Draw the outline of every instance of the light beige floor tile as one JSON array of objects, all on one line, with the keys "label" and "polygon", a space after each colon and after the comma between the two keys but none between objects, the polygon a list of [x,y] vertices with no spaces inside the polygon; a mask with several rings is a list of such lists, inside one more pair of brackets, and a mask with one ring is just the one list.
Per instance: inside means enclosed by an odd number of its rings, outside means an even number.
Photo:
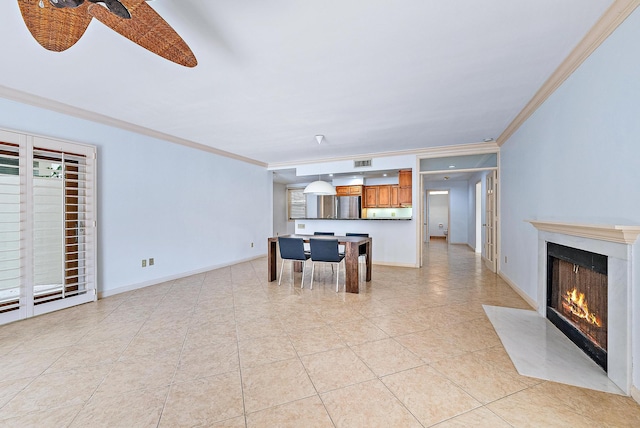
[{"label": "light beige floor tile", "polygon": [[242,378],[246,412],[255,412],[266,408],[313,396],[316,392],[303,365],[298,358],[286,360],[242,369]]},{"label": "light beige floor tile", "polygon": [[42,373],[54,363],[66,352],[66,348],[58,348],[60,349],[46,350],[35,353],[17,354],[8,354],[0,357],[0,381],[18,379],[37,376]]},{"label": "light beige floor tile", "polygon": [[382,381],[393,393],[426,427],[481,406],[480,403],[452,382],[428,366],[423,366],[384,377]]},{"label": "light beige floor tile", "polygon": [[203,346],[198,349],[184,349],[180,358],[174,380],[174,382],[180,382],[220,374],[231,371],[236,371],[239,367],[239,359],[237,342],[224,342],[223,343]]},{"label": "light beige floor tile", "polygon": [[545,382],[535,387],[535,390],[554,398],[559,402],[564,404],[568,409],[585,416],[592,420],[592,426],[597,425],[621,427],[640,427],[640,405],[630,397],[613,394],[552,382]]},{"label": "light beige floor tile", "polygon": [[255,413],[247,414],[247,428],[271,427],[288,428],[306,427],[304,428],[321,428],[325,427],[330,428],[334,426],[322,402],[318,396],[308,398],[273,407]]},{"label": "light beige floor tile", "polygon": [[291,358],[297,357],[295,350],[289,339],[285,334],[279,336],[263,337],[239,342],[238,344],[240,355],[240,361],[243,368],[279,361]]},{"label": "light beige floor tile", "polygon": [[17,417],[4,420],[0,420],[0,425],[4,428],[16,428],[39,427],[65,427],[69,425],[81,409],[83,405],[75,405],[73,406],[60,407],[47,409],[43,411],[26,414],[22,416]]},{"label": "light beige floor tile", "polygon": [[429,329],[402,336],[398,336],[393,338],[410,351],[422,358],[425,362],[430,363],[466,353],[447,333],[444,326],[439,328]]},{"label": "light beige floor tile", "polygon": [[96,392],[73,421],[70,428],[99,427],[126,428],[133,427],[157,427],[167,396],[169,387],[147,390],[141,390],[116,394]]},{"label": "light beige floor tile", "polygon": [[545,394],[537,385],[528,389],[514,394],[494,402],[487,405],[487,408],[499,416],[513,426],[520,427],[566,427],[591,426],[592,422],[584,415],[576,412],[572,410],[563,403],[552,396]]},{"label": "light beige floor tile", "polygon": [[473,353],[470,353],[448,359],[439,361],[430,365],[435,369],[454,382],[469,394],[484,404],[491,402],[516,392],[526,389],[529,386],[519,380],[520,376],[499,370],[488,361],[484,360],[479,356]]},{"label": "light beige floor tile", "polygon": [[429,327],[428,325],[413,319],[403,313],[400,314],[397,313],[380,317],[370,318],[369,321],[385,332],[387,334],[392,337],[411,333],[423,330]]},{"label": "light beige floor tile", "polygon": [[447,420],[434,426],[434,428],[465,428],[469,427],[482,428],[511,428],[511,425],[503,420],[495,414],[484,407],[481,407]]},{"label": "light beige floor tile", "polygon": [[0,409],[35,379],[35,377],[30,378],[24,378],[4,381],[0,382]]},{"label": "light beige floor tile", "polygon": [[284,330],[281,321],[274,317],[260,317],[244,322],[239,322],[237,325],[238,340],[247,340],[270,336],[275,336],[284,335]]},{"label": "light beige floor tile", "polygon": [[[206,426],[245,427],[245,415],[210,417],[216,406],[235,394],[220,393],[224,388],[209,388],[205,380],[233,374],[238,378],[239,357],[243,356],[242,383],[249,426],[284,425],[293,418],[309,425],[319,417],[320,427],[328,420],[338,426],[412,426],[411,411],[426,427],[438,420],[442,426],[512,426],[573,426],[640,427],[640,406],[632,399],[519,376],[482,310],[482,303],[528,308],[527,304],[503,281],[484,267],[483,261],[465,246],[432,243],[425,248],[425,267],[420,270],[374,265],[373,282],[361,284],[361,294],[335,293],[329,282],[312,290],[266,282],[267,262],[264,258],[149,287],[0,327],[0,418],[0,426],[67,426],[73,420],[73,427],[98,426],[121,427],[157,427],[171,386],[174,399],[166,409],[164,426],[180,424],[169,419],[180,413],[180,420],[207,420]],[[96,388],[96,379],[84,369],[107,367],[114,365],[93,395],[84,393]],[[485,402],[511,392],[515,385],[524,389],[481,407],[461,386]],[[411,353],[442,371],[418,364]],[[60,386],[65,373],[71,373],[67,384]],[[318,390],[322,391],[322,408],[319,404]]]},{"label": "light beige floor tile", "polygon": [[359,321],[353,321],[342,323],[333,324],[332,327],[349,346],[352,346],[372,341],[384,339],[389,337],[385,332],[368,321]]},{"label": "light beige floor tile", "polygon": [[113,369],[106,377],[97,391],[108,393],[125,392],[144,389],[156,388],[169,385],[174,375],[179,359],[179,352],[169,354],[122,359],[113,365]]},{"label": "light beige floor tile", "polygon": [[517,380],[529,386],[533,386],[544,382],[544,380],[520,375],[513,364],[509,356],[502,345],[480,350],[473,353],[477,358],[488,362],[495,368],[512,375],[517,375]]},{"label": "light beige floor tile", "polygon": [[293,331],[289,333],[289,337],[298,355],[306,355],[338,348],[345,347],[346,345],[337,333],[330,327],[326,325],[322,325],[310,329]]},{"label": "light beige floor tile", "polygon": [[405,348],[393,339],[390,338],[355,346],[351,348],[370,369],[378,376],[382,376],[394,373],[411,368],[417,367],[425,364],[420,358]]},{"label": "light beige floor tile", "polygon": [[245,420],[245,416],[234,418],[223,421],[212,423],[206,426],[208,428],[246,428]]},{"label": "light beige floor tile", "polygon": [[102,367],[82,367],[66,372],[58,372],[39,376],[4,406],[0,410],[0,419],[5,419],[14,416],[20,416],[34,412],[44,411],[50,408],[84,404],[92,395],[111,368],[110,364]]},{"label": "light beige floor tile", "polygon": [[128,339],[121,340],[115,339],[109,341],[77,345],[66,348],[66,352],[54,363],[47,369],[46,374],[55,372],[66,371],[81,367],[110,365],[116,362],[120,357],[130,342]]},{"label": "light beige floor tile", "polygon": [[176,384],[172,385],[167,400],[160,422],[160,427],[181,427],[204,426],[243,415],[243,407],[242,390],[239,371],[229,373]]},{"label": "light beige floor tile", "polygon": [[301,357],[301,359],[315,387],[319,392],[323,392],[343,387],[375,378],[375,374],[366,366],[350,348],[341,348],[333,350]]},{"label": "light beige floor tile", "polygon": [[378,379],[320,394],[325,405],[336,427],[340,428],[347,427],[422,427],[416,419]]}]

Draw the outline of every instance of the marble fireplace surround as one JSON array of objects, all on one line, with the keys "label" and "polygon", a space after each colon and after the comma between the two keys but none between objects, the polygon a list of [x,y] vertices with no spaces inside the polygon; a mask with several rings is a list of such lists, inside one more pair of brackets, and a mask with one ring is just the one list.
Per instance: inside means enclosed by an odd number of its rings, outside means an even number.
[{"label": "marble fireplace surround", "polygon": [[632,286],[632,246],[640,233],[640,226],[594,225],[529,220],[528,222],[538,229],[538,284],[537,293],[538,313],[546,319],[547,295],[547,254],[546,243],[551,242],[608,256],[608,347],[607,351],[608,363],[607,377],[627,395],[631,392],[632,373],[631,334],[632,300],[631,292]]}]

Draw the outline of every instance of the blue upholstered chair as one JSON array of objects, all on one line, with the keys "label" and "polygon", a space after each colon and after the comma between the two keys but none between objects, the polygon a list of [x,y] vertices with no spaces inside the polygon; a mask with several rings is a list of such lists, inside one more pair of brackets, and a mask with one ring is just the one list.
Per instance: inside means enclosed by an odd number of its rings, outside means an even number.
[{"label": "blue upholstered chair", "polygon": [[314,232],[314,235],[329,236],[333,236],[336,234],[333,232]]},{"label": "blue upholstered chair", "polygon": [[285,260],[291,261],[292,271],[293,273],[293,262],[303,262],[303,268],[301,284],[301,288],[303,288],[304,276],[306,269],[306,260],[310,259],[310,254],[304,251],[304,247],[303,238],[278,237],[278,241],[282,262],[280,276],[278,283],[279,286],[281,283]]},{"label": "blue upholstered chair", "polygon": [[311,290],[313,287],[313,280],[316,263],[327,263],[333,265],[337,265],[336,274],[336,293],[339,289],[339,268],[340,264],[346,255],[338,253],[338,239],[315,239],[311,238],[310,243],[312,267],[311,280]]}]

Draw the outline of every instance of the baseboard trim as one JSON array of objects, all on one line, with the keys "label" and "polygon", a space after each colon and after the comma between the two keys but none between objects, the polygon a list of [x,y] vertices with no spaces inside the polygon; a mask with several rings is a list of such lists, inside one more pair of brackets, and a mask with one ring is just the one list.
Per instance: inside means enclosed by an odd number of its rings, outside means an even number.
[{"label": "baseboard trim", "polygon": [[538,303],[536,302],[530,297],[521,289],[507,276],[500,270],[497,275],[502,279],[522,298],[535,310],[538,311]]},{"label": "baseboard trim", "polygon": [[381,266],[398,267],[413,268],[417,268],[420,267],[415,264],[402,263],[384,262],[379,262],[373,261],[372,264]]},{"label": "baseboard trim", "polygon": [[640,404],[640,390],[634,386],[632,385],[631,387],[630,394],[633,399],[639,404]]},{"label": "baseboard trim", "polygon": [[266,257],[266,253],[261,255],[252,257],[231,262],[213,265],[190,271],[183,272],[178,274],[171,275],[125,286],[109,290],[101,291],[98,292],[98,299],[100,299],[135,290],[159,284],[165,282],[171,281],[190,276],[230,266],[237,264],[251,261]]}]

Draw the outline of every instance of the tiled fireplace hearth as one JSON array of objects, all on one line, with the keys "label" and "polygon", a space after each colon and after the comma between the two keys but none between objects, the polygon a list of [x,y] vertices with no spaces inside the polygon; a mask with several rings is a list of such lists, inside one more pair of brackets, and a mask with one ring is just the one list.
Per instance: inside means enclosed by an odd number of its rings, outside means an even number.
[{"label": "tiled fireplace hearth", "polygon": [[633,306],[631,291],[632,287],[633,257],[632,247],[640,231],[640,226],[600,226],[538,221],[530,221],[538,230],[538,289],[537,296],[538,312],[543,317],[547,317],[548,287],[547,279],[548,243],[559,245],[606,256],[608,276],[607,299],[608,303],[607,318],[607,374],[610,380],[628,395],[631,391],[632,371],[631,327]]}]

